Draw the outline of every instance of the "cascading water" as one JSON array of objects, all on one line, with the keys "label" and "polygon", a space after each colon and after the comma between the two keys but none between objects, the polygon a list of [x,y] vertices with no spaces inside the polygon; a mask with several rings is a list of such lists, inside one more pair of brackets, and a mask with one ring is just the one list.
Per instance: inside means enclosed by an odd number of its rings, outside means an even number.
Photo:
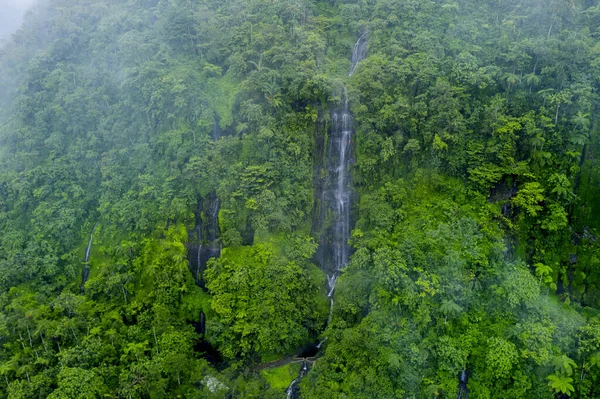
[{"label": "cascading water", "polygon": [[219,238],[218,215],[220,208],[219,199],[214,191],[208,197],[199,202],[196,226],[198,244],[190,247],[190,267],[195,279],[197,285],[203,287],[202,273],[209,259],[219,257],[221,252],[220,242]]},{"label": "cascading water", "polygon": [[327,277],[328,284],[329,290],[327,296],[330,300],[330,307],[328,319],[327,324],[328,325],[330,324],[333,316],[333,311],[334,301],[333,296],[335,288],[335,286],[337,282],[337,274],[333,273],[335,274],[329,275]]},{"label": "cascading water", "polygon": [[220,208],[220,203],[218,198],[216,192],[211,193],[210,219],[209,236],[209,241],[215,246],[217,241],[218,235],[218,215]]},{"label": "cascading water", "polygon": [[[202,228],[201,224],[197,224],[198,240],[198,244],[196,260],[197,264],[196,263],[195,280],[196,284],[199,285],[199,277],[200,275],[202,262],[201,261],[203,249],[202,240]],[[201,212],[201,210],[198,211]]]},{"label": "cascading water", "polygon": [[216,112],[214,113],[213,114],[213,127],[211,136],[213,141],[217,141],[220,140],[221,136],[220,120],[219,117]]},{"label": "cascading water", "polygon": [[[192,273],[198,286],[204,289],[205,285],[203,274],[208,261],[221,255],[221,248],[218,218],[220,207],[220,202],[215,190],[210,193],[199,201],[196,213],[196,225],[195,230],[197,237],[197,245],[190,243],[189,250],[189,266]],[[219,353],[206,339],[206,315],[204,311],[200,311],[198,322],[194,323],[196,333],[201,336],[194,348],[198,352],[203,353],[203,357],[214,365],[220,364],[222,359]],[[221,139],[222,133],[220,126],[220,120],[217,113],[213,111],[213,124],[210,135],[214,143]]]},{"label": "cascading water", "polygon": [[83,295],[84,289],[84,287],[89,277],[89,271],[90,273],[89,264],[89,259],[93,241],[93,235],[97,226],[97,223],[92,230],[88,244],[85,257],[84,263],[84,267],[82,273],[82,280],[80,288],[80,291]]},{"label": "cascading water", "polygon": [[[329,324],[332,318],[334,301],[333,296],[339,273],[348,263],[350,250],[348,244],[350,233],[351,216],[350,212],[352,192],[349,171],[351,164],[350,154],[352,142],[352,118],[350,113],[346,87],[344,87],[342,99],[342,107],[332,113],[332,123],[330,144],[328,152],[329,186],[330,197],[329,206],[333,216],[333,225],[331,233],[331,264],[329,268],[332,274],[328,275],[328,282],[330,303]],[[363,33],[357,41],[353,49],[351,69],[348,76],[353,75],[359,62],[366,56],[366,48],[367,42],[366,33]]]},{"label": "cascading water", "polygon": [[309,370],[308,367],[307,362],[308,361],[304,360],[302,368],[298,377],[292,381],[292,382],[286,391],[287,398],[289,399],[293,399],[298,392],[297,384],[298,384],[303,377],[307,374]]},{"label": "cascading water", "polygon": [[90,237],[87,248],[85,258],[85,263],[87,264],[89,261],[89,257],[93,241],[93,234],[95,230],[96,227],[94,227],[90,236]]},{"label": "cascading water", "polygon": [[[350,175],[352,140],[353,133],[347,91],[344,86],[341,106],[331,113],[331,127],[329,131],[329,145],[327,149],[324,165],[327,169],[327,177],[317,185],[321,191],[320,197],[315,197],[320,200],[317,223],[312,226],[320,232],[319,246],[315,260],[327,275],[328,291],[327,295],[330,300],[330,310],[327,324],[330,325],[333,316],[334,292],[340,271],[348,265],[350,250],[348,243],[350,237],[351,221],[351,205],[352,195]],[[349,76],[353,75],[360,61],[366,56],[367,36],[364,32],[359,38],[354,47],[352,57],[352,63]],[[287,399],[294,399],[299,389],[297,385],[308,372],[308,368],[305,361],[299,377],[294,380],[286,391]],[[315,349],[320,349],[326,338],[317,345]],[[325,220],[330,220],[331,224],[325,227]]]},{"label": "cascading water", "polygon": [[359,38],[355,45],[353,50],[352,61],[351,69],[348,76],[352,76],[359,62],[364,59],[366,55],[367,45],[367,36],[365,31]]},{"label": "cascading water", "polygon": [[[334,271],[337,272],[347,265],[349,254],[348,241],[350,234],[350,198],[351,194],[349,176],[348,170],[350,166],[350,158],[348,157],[351,147],[351,138],[352,134],[351,117],[349,113],[346,88],[344,88],[343,103],[344,103],[341,114],[333,113],[333,119],[331,147],[331,153],[337,155],[337,164],[334,164],[334,169],[332,174],[335,179],[335,186],[333,187],[334,211],[335,220],[333,230],[333,261]],[[335,283],[336,279],[330,279]]]},{"label": "cascading water", "polygon": [[212,192],[209,200],[207,209],[205,213],[207,218],[206,223],[208,243],[203,249],[201,260],[203,267],[205,266],[209,259],[219,257],[221,253],[221,245],[219,239],[219,235],[218,216],[220,208],[220,202],[216,192]]},{"label": "cascading water", "polygon": [[458,375],[459,383],[459,391],[457,399],[468,399],[469,393],[469,391],[467,387],[468,379],[468,374],[467,370],[463,369]]},{"label": "cascading water", "polygon": [[349,171],[351,160],[349,156],[351,150],[352,128],[352,120],[349,110],[346,87],[344,88],[342,101],[343,105],[340,110],[332,114],[332,121],[330,145],[328,150],[329,182],[329,205],[333,221],[331,232],[330,264],[329,269],[331,274],[327,276],[329,290],[330,308],[328,324],[332,321],[334,300],[333,296],[339,273],[348,263],[349,257],[349,250],[348,241],[350,237],[350,211],[352,191],[351,192]]},{"label": "cascading water", "polygon": [[[221,248],[219,240],[218,216],[220,208],[220,203],[217,194],[213,191],[208,197],[200,200],[196,216],[197,245],[192,245],[189,250],[190,270],[194,276],[197,285],[203,287],[202,273],[209,259],[220,256],[221,252]],[[221,139],[222,132],[221,131],[219,117],[215,111],[213,114],[213,125],[211,133],[212,140],[216,142]]]}]

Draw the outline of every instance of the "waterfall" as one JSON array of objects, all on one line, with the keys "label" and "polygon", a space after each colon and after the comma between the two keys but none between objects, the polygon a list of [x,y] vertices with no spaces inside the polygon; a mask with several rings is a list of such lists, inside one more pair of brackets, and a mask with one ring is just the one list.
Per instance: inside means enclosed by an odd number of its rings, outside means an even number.
[{"label": "waterfall", "polygon": [[464,369],[458,374],[459,384],[459,391],[457,399],[468,399],[469,392],[467,387],[468,379],[468,373],[466,369]]},{"label": "waterfall", "polygon": [[337,281],[337,274],[333,274],[327,277],[329,290],[327,296],[330,300],[330,307],[328,319],[327,324],[328,325],[330,324],[332,319],[333,313],[334,300],[333,296],[335,288]]},{"label": "waterfall", "polygon": [[220,203],[215,191],[211,195],[210,218],[209,237],[208,237],[211,244],[215,245],[218,237],[218,215],[220,208]]},{"label": "waterfall", "polygon": [[366,32],[364,32],[359,38],[354,47],[352,56],[351,65],[351,69],[348,76],[352,76],[359,62],[364,59],[366,55],[367,45],[367,41]]},{"label": "waterfall", "polygon": [[90,237],[87,248],[85,258],[85,263],[87,264],[89,261],[89,257],[93,241],[93,234],[97,225],[96,223],[90,235]]},{"label": "waterfall", "polygon": [[337,283],[337,275],[335,274],[330,275],[332,276],[327,276],[329,291],[327,295],[330,298],[332,298],[336,283]]},{"label": "waterfall", "polygon": [[89,271],[90,273],[89,264],[89,258],[92,246],[93,240],[93,235],[97,226],[97,222],[96,224],[92,230],[85,255],[84,266],[82,273],[82,280],[80,288],[80,291],[83,295],[84,289],[84,287],[89,277]]},{"label": "waterfall", "polygon": [[350,155],[352,142],[352,120],[349,108],[346,88],[344,86],[341,110],[332,114],[332,125],[328,161],[330,180],[330,210],[333,220],[331,232],[331,265],[327,268],[332,272],[327,277],[329,289],[328,294],[330,301],[329,324],[332,318],[334,301],[333,296],[339,273],[348,264],[350,251],[348,243],[350,236],[351,217],[350,213],[352,192],[349,171],[351,164],[351,159]]},{"label": "waterfall", "polygon": [[[352,117],[349,108],[349,103],[347,89],[343,88],[341,105],[332,111],[327,151],[324,163],[327,170],[327,177],[320,183],[321,193],[318,223],[316,227],[320,230],[320,239],[316,259],[322,270],[326,271],[328,286],[328,296],[330,303],[329,324],[332,318],[334,301],[333,297],[336,284],[341,270],[346,267],[349,261],[350,249],[348,243],[350,237],[351,223],[351,204],[353,194],[351,188],[350,169],[352,161],[351,153],[353,132]],[[351,69],[348,76],[352,76],[359,63],[366,56],[367,36],[364,32],[358,39],[353,49]],[[325,226],[325,220],[331,221],[330,225]]]},{"label": "waterfall", "polygon": [[195,276],[195,280],[197,285],[200,283],[199,278],[201,266],[201,256],[203,248],[202,243],[202,230],[201,226],[197,226],[198,234],[198,243],[199,241],[197,252],[197,257],[196,261],[197,261]]},{"label": "waterfall", "polygon": [[308,369],[307,362],[308,361],[304,360],[302,368],[298,377],[292,381],[292,382],[286,391],[287,399],[294,399],[296,396],[298,391],[296,387],[297,385],[304,376],[308,373]]},{"label": "waterfall", "polygon": [[221,247],[219,237],[219,233],[218,216],[220,208],[220,203],[216,192],[209,193],[209,196],[199,202],[196,218],[196,222],[197,238],[198,244],[191,247],[189,251],[190,259],[190,269],[195,279],[197,285],[204,288],[204,282],[202,276],[207,263],[212,258],[219,257],[221,253]]},{"label": "waterfall", "polygon": [[[322,180],[316,180],[318,185],[316,190],[320,190],[320,203],[316,211],[318,218],[313,221],[313,232],[316,228],[320,234],[318,250],[314,260],[327,275],[328,292],[327,296],[330,300],[330,307],[327,325],[332,321],[334,301],[334,293],[337,281],[342,269],[346,267],[349,261],[350,249],[348,243],[350,236],[352,191],[349,171],[352,163],[351,152],[353,131],[352,120],[346,87],[344,86],[341,105],[331,112],[331,124],[328,136],[328,143],[324,165],[318,165],[316,176],[321,176],[321,167],[327,168],[327,176]],[[362,33],[355,45],[352,56],[352,64],[349,76],[353,74],[358,64],[366,55],[366,48],[367,42],[366,33]],[[300,375],[294,379],[286,391],[287,399],[294,399],[297,395],[299,389],[297,385],[308,372],[308,367],[305,359]],[[314,347],[318,350],[327,339],[326,337]],[[331,221],[331,223],[326,225],[326,221]]]},{"label": "waterfall", "polygon": [[221,138],[222,132],[221,134],[220,121],[218,114],[215,111],[213,114],[213,127],[211,136],[213,141],[217,141]]},{"label": "waterfall", "polygon": [[205,265],[208,260],[215,257],[219,257],[221,253],[221,246],[219,236],[218,216],[220,209],[220,202],[216,192],[212,192],[208,204],[205,214],[207,219],[206,221],[207,237],[208,243],[203,252],[203,264]]},{"label": "waterfall", "polygon": [[200,335],[204,338],[206,330],[206,316],[205,314],[202,310],[200,313],[200,317],[198,322],[194,324],[196,334]]},{"label": "waterfall", "polygon": [[346,88],[344,87],[341,109],[332,114],[331,140],[328,153],[329,185],[328,189],[329,195],[329,206],[333,221],[331,232],[330,264],[328,268],[331,272],[327,277],[329,290],[327,295],[330,300],[330,309],[327,325],[331,323],[333,312],[334,300],[333,296],[339,273],[348,263],[349,257],[349,250],[348,241],[350,237],[350,226],[351,220],[350,216],[351,196],[349,169],[351,165],[351,159],[349,155],[351,150],[352,128],[352,120],[350,115]]},{"label": "waterfall", "polygon": [[344,104],[340,115],[335,112],[333,116],[332,137],[332,155],[337,155],[337,162],[334,162],[334,167],[333,174],[336,179],[336,184],[333,191],[334,201],[334,211],[335,219],[333,231],[333,258],[334,274],[342,269],[347,265],[349,256],[348,240],[350,236],[350,197],[351,195],[349,173],[350,159],[348,155],[351,149],[351,142],[352,132],[351,117],[349,112],[346,87],[344,89],[343,102]]},{"label": "waterfall", "polygon": [[[220,209],[220,203],[216,191],[212,191],[207,198],[200,199],[196,216],[196,220],[197,238],[198,244],[190,246],[189,252],[189,260],[190,270],[194,276],[197,285],[204,288],[204,282],[202,278],[202,274],[209,259],[219,257],[221,253],[220,236],[219,232],[218,217]],[[213,112],[213,125],[211,134],[212,140],[216,142],[221,139],[222,131],[221,133],[220,122],[217,112]]]}]

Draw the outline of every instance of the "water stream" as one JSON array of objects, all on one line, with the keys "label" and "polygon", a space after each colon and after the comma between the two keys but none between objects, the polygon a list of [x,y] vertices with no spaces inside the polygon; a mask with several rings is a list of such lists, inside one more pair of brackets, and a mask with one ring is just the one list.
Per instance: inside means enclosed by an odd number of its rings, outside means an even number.
[{"label": "water stream", "polygon": [[[334,299],[333,299],[335,288],[340,271],[348,265],[350,250],[348,243],[350,236],[351,215],[350,213],[352,193],[349,170],[351,165],[351,154],[353,130],[352,121],[346,87],[344,87],[341,107],[332,113],[332,122],[328,152],[327,162],[329,177],[324,196],[324,202],[329,206],[333,221],[331,233],[331,242],[329,274],[327,278],[329,291],[328,296],[330,300],[330,309],[328,325],[331,321],[333,311]],[[349,76],[353,75],[359,62],[366,56],[366,50],[367,42],[366,33],[362,33],[354,46]]]},{"label": "water stream", "polygon": [[202,275],[209,259],[220,256],[221,248],[219,237],[218,215],[220,208],[219,200],[215,192],[213,192],[199,202],[196,218],[196,226],[195,228],[197,244],[191,244],[189,252],[190,269],[198,286],[203,287],[203,280]]},{"label": "water stream", "polygon": [[83,295],[84,289],[84,287],[89,277],[90,270],[89,267],[89,259],[93,241],[93,235],[97,226],[97,222],[96,224],[92,230],[85,255],[84,266],[82,273],[82,279],[80,289],[80,291]]},{"label": "water stream", "polygon": [[299,375],[296,379],[294,379],[286,391],[287,399],[291,399],[295,398],[299,390],[297,386],[297,385],[303,377],[309,372],[306,359],[303,363],[303,365]]},{"label": "water stream", "polygon": [[95,230],[96,227],[94,227],[90,236],[90,237],[87,248],[85,258],[85,263],[87,264],[89,261],[89,257],[93,241],[93,234]]},{"label": "water stream", "polygon": [[[189,248],[189,268],[194,277],[197,286],[205,290],[205,282],[203,276],[208,261],[212,258],[218,258],[221,254],[221,247],[218,217],[220,209],[220,201],[216,192],[217,191],[213,191],[199,200],[196,212],[196,223],[195,230],[197,243],[190,243]],[[206,314],[202,310],[199,315],[199,320],[194,325],[196,333],[201,336],[194,348],[197,352],[203,353],[203,357],[214,365],[220,364],[222,360],[220,353],[206,340]],[[219,141],[222,136],[222,131],[220,127],[220,120],[217,113],[213,111],[213,125],[210,133],[211,139],[215,142]]]},{"label": "water stream", "polygon": [[351,69],[349,73],[349,77],[353,75],[358,64],[362,60],[366,57],[367,43],[367,35],[365,31],[359,38],[356,43],[353,50],[352,60],[352,64]]},{"label": "water stream", "polygon": [[[326,155],[325,166],[327,170],[327,178],[320,184],[321,190],[319,215],[317,228],[320,232],[319,248],[315,259],[323,271],[327,274],[328,292],[327,296],[330,300],[330,309],[327,325],[331,323],[333,312],[335,287],[341,270],[347,266],[350,254],[349,242],[351,226],[351,209],[352,193],[350,176],[352,140],[353,133],[352,120],[346,88],[344,86],[341,105],[332,111],[328,145]],[[359,62],[366,57],[367,36],[364,32],[354,45],[349,76],[353,75]],[[288,399],[296,399],[299,388],[298,384],[308,371],[305,361],[299,377],[294,380],[286,391]],[[326,338],[315,347],[320,349]],[[331,223],[325,226],[327,219]]]},{"label": "water stream", "polygon": [[469,393],[469,391],[467,387],[468,379],[468,373],[466,369],[464,369],[458,374],[459,384],[459,391],[457,399],[468,399]]},{"label": "water stream", "polygon": [[212,139],[213,141],[217,141],[221,139],[222,134],[220,126],[220,119],[216,112],[214,112],[213,115],[213,128],[211,133]]},{"label": "water stream", "polygon": [[[204,283],[202,277],[203,272],[209,259],[219,257],[221,253],[221,247],[218,220],[218,216],[220,209],[220,202],[215,190],[206,197],[200,200],[196,215],[196,223],[197,245],[191,245],[189,251],[190,270],[194,276],[197,285],[203,287]],[[220,120],[216,112],[213,115],[213,126],[211,132],[211,139],[216,142],[221,139],[222,133],[220,126]]]}]

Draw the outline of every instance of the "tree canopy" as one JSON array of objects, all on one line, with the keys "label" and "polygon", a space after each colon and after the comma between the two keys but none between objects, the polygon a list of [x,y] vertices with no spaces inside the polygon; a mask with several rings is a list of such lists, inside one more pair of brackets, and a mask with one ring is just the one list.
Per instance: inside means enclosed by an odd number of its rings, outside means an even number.
[{"label": "tree canopy", "polygon": [[[600,397],[600,189],[598,104],[600,84],[600,4],[591,0],[267,0],[44,0],[28,11],[22,27],[0,46],[0,398],[285,398],[294,356],[312,348],[317,352],[309,371],[299,383],[299,398],[451,398],[459,395],[459,374],[465,369],[472,398]],[[350,188],[352,198],[349,264],[338,273],[334,292],[318,259],[323,229],[332,223],[332,215],[322,211],[335,115],[346,103],[352,120]],[[354,46],[361,35],[366,39],[366,55],[349,76]]]}]

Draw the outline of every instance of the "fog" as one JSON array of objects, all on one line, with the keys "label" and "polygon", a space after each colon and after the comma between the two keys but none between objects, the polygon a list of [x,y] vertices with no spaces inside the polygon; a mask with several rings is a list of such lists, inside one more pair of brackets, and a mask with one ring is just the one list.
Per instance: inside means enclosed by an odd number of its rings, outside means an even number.
[{"label": "fog", "polygon": [[0,0],[0,39],[6,39],[20,27],[24,15],[27,10],[36,0]]}]

